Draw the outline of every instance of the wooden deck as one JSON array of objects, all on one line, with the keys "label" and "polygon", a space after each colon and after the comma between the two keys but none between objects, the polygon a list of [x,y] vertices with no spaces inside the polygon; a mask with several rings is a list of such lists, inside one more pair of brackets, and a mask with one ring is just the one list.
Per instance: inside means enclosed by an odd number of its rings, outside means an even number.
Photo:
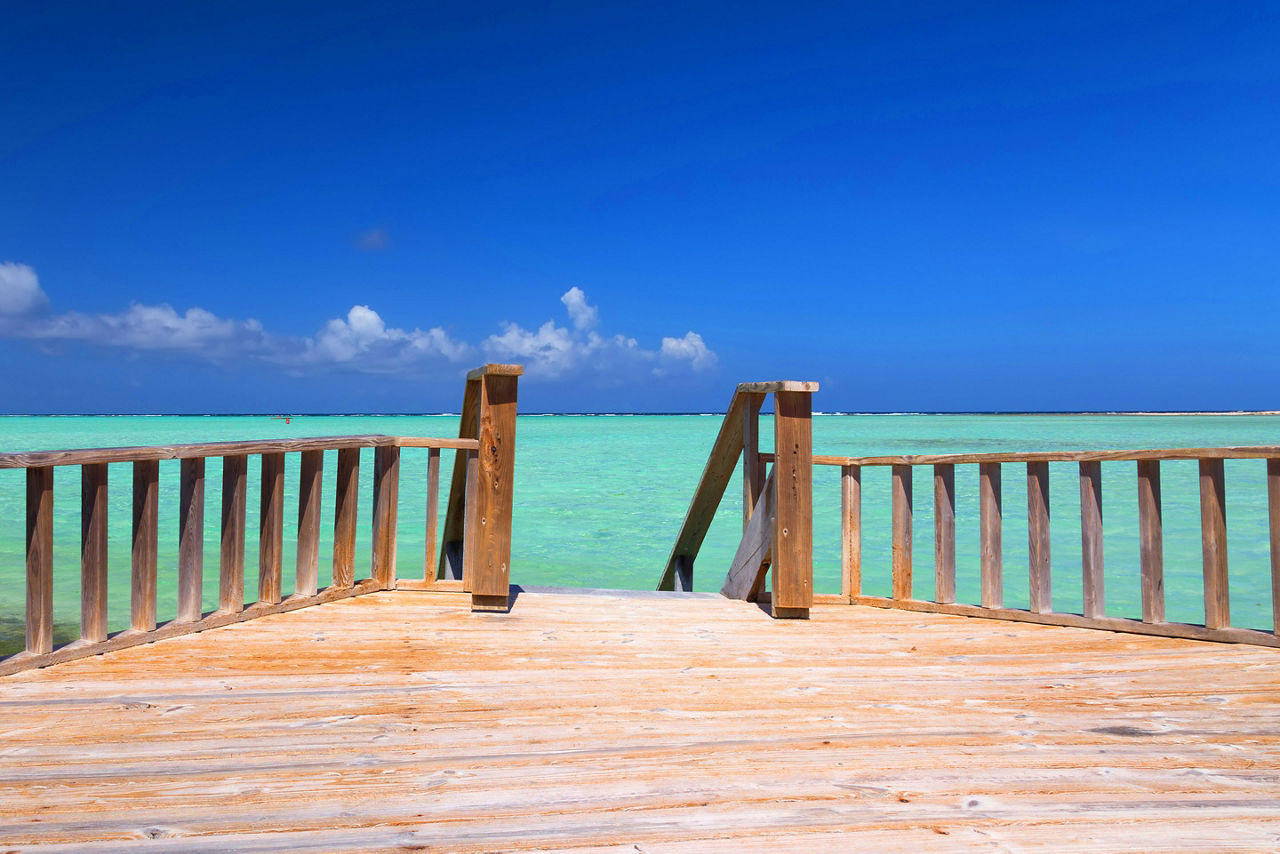
[{"label": "wooden deck", "polygon": [[771,620],[757,605],[700,595],[520,593],[509,615],[472,614],[463,597],[390,591],[320,605],[0,679],[0,849],[52,843],[73,850],[259,850],[420,848],[456,851],[619,848],[626,851],[955,849],[1154,850],[1179,848],[1275,850],[1280,843],[1280,652],[1270,649],[849,606],[815,606],[810,621]]}]

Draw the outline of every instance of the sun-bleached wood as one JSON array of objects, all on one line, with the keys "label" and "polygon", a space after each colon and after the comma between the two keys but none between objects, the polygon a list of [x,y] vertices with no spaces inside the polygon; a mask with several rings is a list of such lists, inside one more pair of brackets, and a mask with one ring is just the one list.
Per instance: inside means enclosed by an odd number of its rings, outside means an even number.
[{"label": "sun-bleached wood", "polygon": [[219,581],[219,611],[238,612],[244,608],[244,570],[246,519],[247,459],[244,455],[223,456],[221,531]]},{"label": "sun-bleached wood", "polygon": [[348,588],[354,583],[355,574],[354,565],[356,530],[358,517],[360,448],[343,448],[338,451],[335,491],[335,511],[332,576],[334,586]]},{"label": "sun-bleached wood", "polygon": [[90,464],[82,467],[81,534],[81,640],[89,642],[103,641],[107,638],[108,500],[108,467],[104,464]]},{"label": "sun-bleached wood", "polygon": [[385,446],[400,447],[429,447],[472,450],[477,447],[475,438],[402,437],[382,435],[320,437],[229,442],[91,449],[80,449],[0,454],[0,469],[28,468],[35,466],[51,466],[130,462],[296,452]]},{"label": "sun-bleached wood", "polygon": [[708,531],[743,448],[742,415],[750,393],[741,391],[741,385],[732,397],[676,539],[666,563],[657,589],[668,591],[687,589],[677,586],[677,560],[691,581],[694,560]]},{"label": "sun-bleached wood", "polygon": [[26,593],[25,646],[27,652],[35,654],[48,653],[52,648],[53,626],[53,468],[46,466],[27,468],[26,479]]},{"label": "sun-bleached wood", "polygon": [[1148,623],[1133,619],[1112,617],[1089,618],[1080,614],[1057,612],[1039,614],[1024,610],[1007,608],[990,609],[963,603],[946,604],[917,600],[897,600],[886,597],[861,596],[853,598],[852,604],[883,608],[981,618],[1000,621],[1027,622],[1047,625],[1212,642],[1245,644],[1280,648],[1280,638],[1272,632],[1231,627],[1218,629],[1209,628],[1202,625],[1170,622]]},{"label": "sun-bleached wood", "polygon": [[1103,522],[1101,475],[1101,466],[1099,461],[1087,461],[1079,463],[1080,479],[1081,514],[1083,604],[1084,616],[1088,618],[1105,617]]},{"label": "sun-bleached wood", "polygon": [[131,556],[131,628],[138,631],[150,631],[156,627],[157,566],[158,560],[158,487],[159,461],[148,460],[135,462],[133,468],[132,545]]},{"label": "sun-bleached wood", "polygon": [[736,391],[742,394],[775,394],[781,392],[788,392],[813,394],[819,390],[819,383],[815,381],[770,381],[766,382],[758,382],[738,383]]},{"label": "sun-bleached wood", "polygon": [[755,605],[714,598],[530,594],[521,594],[509,619],[474,619],[456,594],[376,593],[6,680],[0,722],[6,758],[0,814],[7,847],[87,851],[343,850],[739,852],[793,854],[828,851],[1234,851],[1271,850],[1278,820],[1275,651],[858,607],[818,607],[803,628],[769,621]]},{"label": "sun-bleached wood", "polygon": [[1140,562],[1142,615],[1143,622],[1154,623],[1163,622],[1165,618],[1164,583],[1163,578],[1163,528],[1160,474],[1160,462],[1155,460],[1137,461]]},{"label": "sun-bleached wood", "polygon": [[461,568],[461,578],[465,592],[472,592],[472,575],[474,570],[475,550],[471,547],[475,542],[475,533],[477,525],[477,510],[474,498],[479,480],[479,465],[478,452],[466,454],[465,462],[465,497],[463,509],[463,538],[456,543],[456,551],[452,552]]},{"label": "sun-bleached wood", "polygon": [[1000,463],[989,462],[979,464],[980,558],[980,574],[981,600],[983,608],[1001,608],[1003,604],[1002,496]]},{"label": "sun-bleached wood", "polygon": [[1051,551],[1051,513],[1049,483],[1049,468],[1046,462],[1027,463],[1028,525],[1029,557],[1029,608],[1036,613],[1047,613],[1052,611]]},{"label": "sun-bleached wood", "polygon": [[436,551],[438,520],[438,502],[441,458],[440,449],[429,449],[427,464],[427,480],[425,518],[425,544],[424,579],[433,580],[437,579],[437,555]]},{"label": "sun-bleached wood", "polygon": [[857,466],[843,466],[842,471],[842,503],[841,507],[842,529],[842,595],[846,597],[861,594],[861,468]]},{"label": "sun-bleached wood", "polygon": [[745,396],[742,414],[743,424],[742,428],[743,442],[742,462],[743,480],[743,529],[745,533],[757,502],[763,490],[766,477],[765,468],[759,457],[759,414],[766,395],[759,393],[750,393]]},{"label": "sun-bleached wood", "polygon": [[321,510],[323,485],[324,450],[302,452],[300,459],[295,571],[295,596],[313,596],[318,591],[319,561],[319,539],[322,520]]},{"label": "sun-bleached wood", "polygon": [[763,588],[766,573],[770,567],[773,527],[774,475],[772,470],[767,477],[758,501],[728,571],[720,592],[725,598],[756,601]]},{"label": "sun-bleached wood", "polygon": [[1199,471],[1205,612],[1205,625],[1210,628],[1223,628],[1230,625],[1224,467],[1222,459],[1200,460]]},{"label": "sun-bleached wood", "polygon": [[261,454],[260,502],[259,507],[259,578],[258,601],[273,604],[280,601],[282,588],[283,522],[285,454],[281,453]]},{"label": "sun-bleached wood", "polygon": [[477,477],[474,494],[467,499],[474,507],[474,537],[470,542],[473,552],[471,586],[473,610],[506,610],[509,593],[518,384],[518,374],[490,374],[482,376],[478,417]]},{"label": "sun-bleached wood", "polygon": [[478,380],[488,376],[499,376],[518,377],[524,374],[523,365],[503,363],[488,363],[467,372],[467,381]]},{"label": "sun-bleached wood", "polygon": [[954,602],[956,597],[955,512],[955,474],[953,465],[943,464],[933,466],[935,534],[934,538],[935,602]]},{"label": "sun-bleached wood", "polygon": [[892,597],[910,599],[912,591],[913,508],[912,489],[912,470],[910,466],[894,466],[891,475],[891,487],[892,543],[891,547]]},{"label": "sun-bleached wood", "polygon": [[1273,617],[1273,631],[1280,631],[1280,459],[1267,459],[1268,506],[1272,603]]},{"label": "sun-bleached wood", "polygon": [[772,613],[774,617],[807,619],[813,600],[813,540],[811,391],[778,390],[774,395],[774,421],[775,461],[772,471],[774,477],[772,551],[770,583],[772,594]]},{"label": "sun-bleached wood", "polygon": [[394,588],[396,574],[399,466],[399,447],[379,447],[374,450],[374,464],[371,575],[383,589]]},{"label": "sun-bleached wood", "polygon": [[178,574],[178,602],[176,621],[191,622],[202,618],[205,491],[206,462],[204,458],[187,458],[180,461],[179,551]]}]

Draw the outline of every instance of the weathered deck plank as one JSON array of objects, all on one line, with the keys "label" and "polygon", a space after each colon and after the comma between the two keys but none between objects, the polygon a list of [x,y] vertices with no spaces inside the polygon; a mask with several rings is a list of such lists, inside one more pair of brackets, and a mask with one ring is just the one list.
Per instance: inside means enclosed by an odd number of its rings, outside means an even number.
[{"label": "weathered deck plank", "polygon": [[520,594],[507,616],[471,614],[457,595],[397,592],[372,594],[0,679],[0,839],[14,849],[40,841],[80,849],[126,850],[153,839],[168,850],[428,847],[457,851],[496,849],[758,850],[1008,848],[1269,848],[1280,840],[1280,662],[1276,650],[848,606],[814,606],[809,623],[772,620],[756,605],[704,596]]}]

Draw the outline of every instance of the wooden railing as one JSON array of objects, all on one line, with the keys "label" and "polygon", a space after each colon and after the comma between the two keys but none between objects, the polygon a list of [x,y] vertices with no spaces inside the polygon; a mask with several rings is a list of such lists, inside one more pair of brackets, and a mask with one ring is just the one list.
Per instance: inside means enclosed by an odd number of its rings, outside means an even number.
[{"label": "wooden railing", "polygon": [[[393,589],[456,589],[471,592],[473,610],[506,610],[508,598],[516,396],[520,365],[487,365],[468,374],[459,438],[356,436],[0,454],[0,469],[26,469],[26,587],[25,650],[0,661],[1,675],[375,591]],[[80,638],[55,650],[53,635],[53,471],[56,466],[79,466],[81,474]],[[129,628],[109,637],[107,629],[107,536],[108,464],[132,463],[131,593]],[[427,562],[422,579],[395,578],[401,448],[427,448]],[[156,608],[159,522],[159,461],[181,460],[177,574],[178,610],[174,620],[159,625]],[[222,458],[218,609],[205,613],[202,609],[206,460]],[[434,554],[441,449],[458,450],[445,527],[445,545],[461,565],[456,583],[438,582]],[[246,606],[244,599],[247,474],[250,456],[258,456],[261,472],[257,600]],[[296,542],[295,593],[282,598],[285,456],[300,454]],[[360,451],[374,449],[370,578],[355,580],[355,553],[358,515]],[[325,452],[337,452],[331,585],[319,588],[320,505]]]},{"label": "wooden railing", "polygon": [[[857,457],[813,456],[814,465],[839,466],[842,473],[842,594],[817,598],[837,602],[1174,637],[1280,646],[1276,633],[1230,625],[1224,459],[1265,461],[1267,475],[1273,626],[1280,625],[1280,446],[1257,447]],[[1163,522],[1160,479],[1161,461],[1198,460],[1205,624],[1165,621]],[[1142,619],[1107,616],[1103,573],[1102,462],[1136,463]],[[1050,559],[1049,465],[1053,461],[1079,464],[1082,559],[1083,613],[1065,613],[1053,610]],[[892,584],[889,598],[861,594],[862,468],[890,466],[892,481]],[[1029,608],[1025,610],[1004,607],[1003,516],[1001,465],[1025,464],[1027,477],[1028,563]],[[955,471],[957,466],[976,466],[979,481],[980,603],[956,603]],[[925,601],[912,598],[913,467],[932,466],[934,489],[934,600]],[[773,455],[761,454],[762,463],[773,461]]]},{"label": "wooden railing", "polygon": [[[812,382],[784,381],[740,384],[734,393],[657,589],[691,591],[694,563],[739,458],[743,458],[743,499],[744,537],[726,583],[725,595],[752,600],[759,599],[766,571],[770,571],[772,616],[784,618],[807,618],[813,602],[812,533],[812,461],[811,398],[819,384]],[[759,416],[764,400],[771,392],[774,396],[775,455],[769,455],[774,469],[767,477],[759,450]]]}]

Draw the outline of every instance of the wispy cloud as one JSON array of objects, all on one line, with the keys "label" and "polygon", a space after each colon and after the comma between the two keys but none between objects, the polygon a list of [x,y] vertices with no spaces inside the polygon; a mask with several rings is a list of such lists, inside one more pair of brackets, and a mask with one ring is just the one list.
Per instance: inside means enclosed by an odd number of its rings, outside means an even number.
[{"label": "wispy cloud", "polygon": [[390,236],[387,230],[383,228],[373,228],[359,235],[356,240],[356,247],[368,251],[384,251],[388,249],[391,243]]},{"label": "wispy cloud", "polygon": [[310,336],[269,331],[259,320],[224,318],[196,306],[180,312],[169,305],[133,304],[119,313],[54,312],[33,268],[9,261],[0,265],[0,336],[45,342],[69,342],[136,352],[168,352],[216,361],[234,358],[258,360],[290,371],[311,372],[339,368],[369,373],[411,372],[431,367],[455,366],[483,360],[523,362],[531,379],[557,379],[580,375],[618,381],[645,373],[657,375],[710,370],[717,359],[698,333],[690,331],[680,338],[664,337],[658,350],[643,348],[635,338],[620,334],[605,336],[596,331],[601,314],[579,287],[571,287],[560,299],[569,319],[568,327],[549,319],[532,331],[510,320],[499,324],[500,331],[473,345],[451,336],[442,326],[409,329],[390,326],[368,305],[354,305],[344,316],[331,319]]}]

